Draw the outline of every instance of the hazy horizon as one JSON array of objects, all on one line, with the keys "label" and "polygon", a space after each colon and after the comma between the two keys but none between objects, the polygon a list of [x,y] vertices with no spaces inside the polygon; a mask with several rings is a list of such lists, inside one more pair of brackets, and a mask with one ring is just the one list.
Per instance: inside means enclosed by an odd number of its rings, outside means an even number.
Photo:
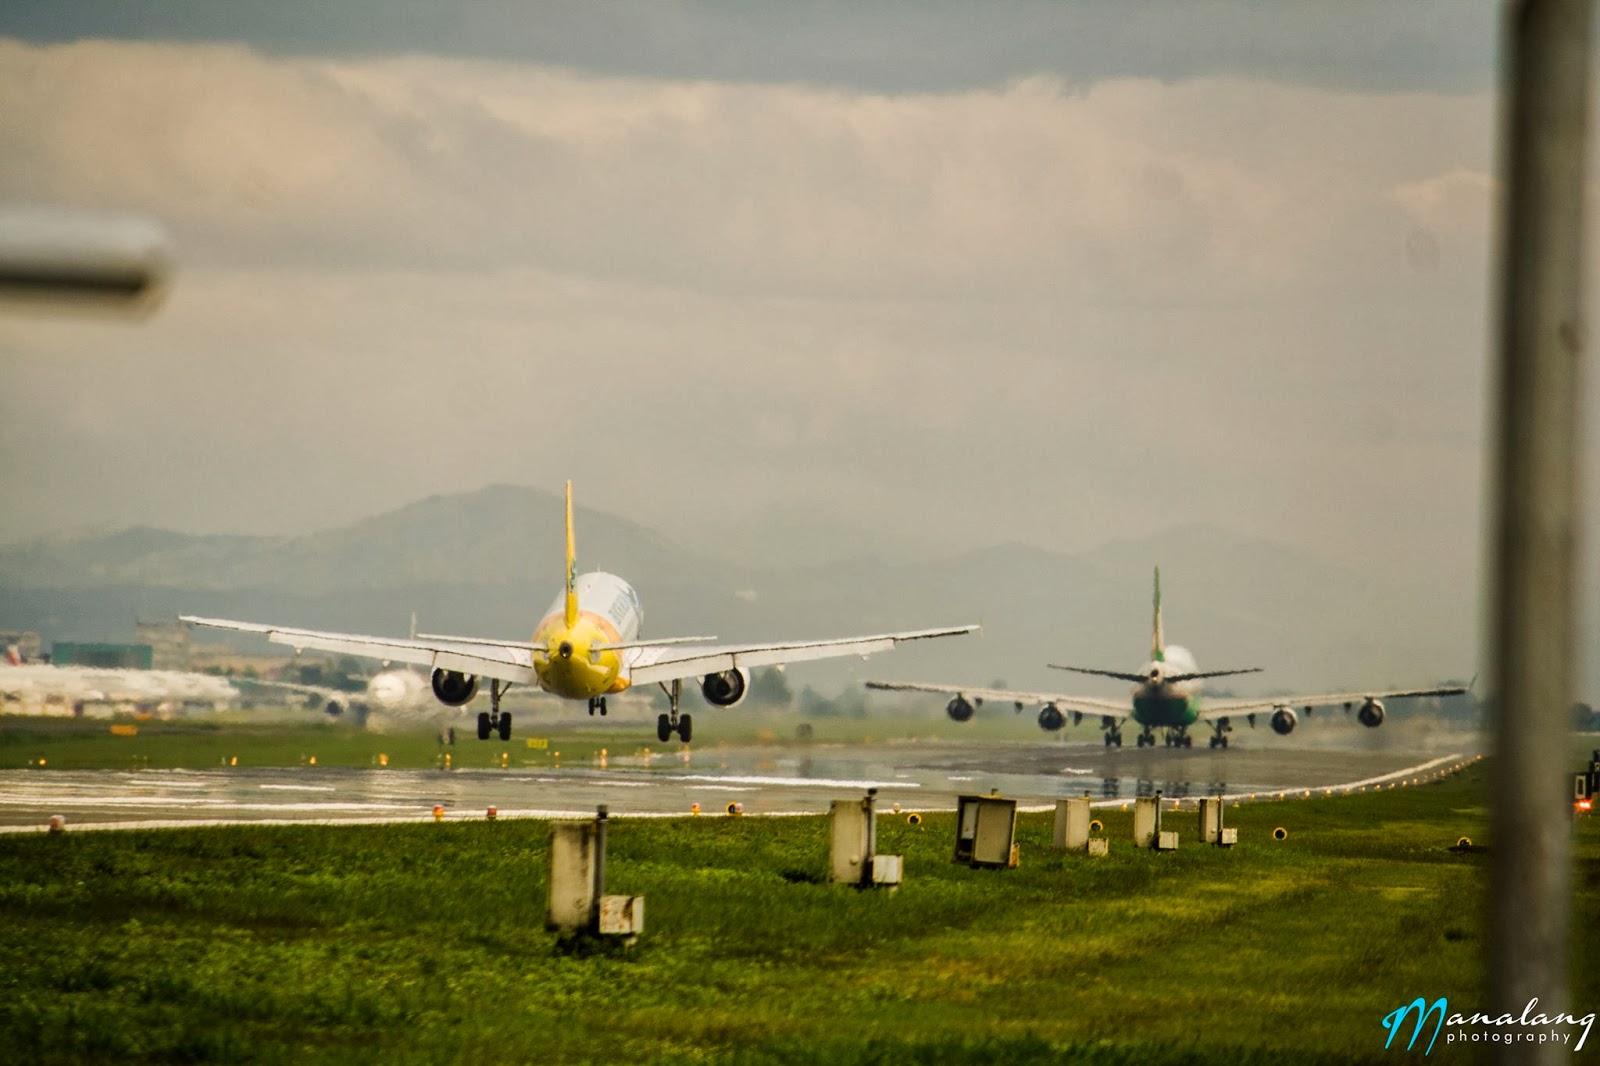
[{"label": "hazy horizon", "polygon": [[[168,303],[145,323],[0,316],[0,440],[6,459],[0,543],[97,523],[290,536],[343,526],[428,496],[508,482],[551,490],[573,477],[581,504],[621,515],[711,555],[754,541],[774,559],[834,538],[932,557],[1014,542],[1068,554],[1193,523],[1259,537],[1402,586],[1414,575],[1462,586],[1473,611],[1482,564],[1489,415],[1497,6],[1183,4],[1008,3],[984,16],[957,4],[749,5],[736,18],[712,3],[354,7],[182,5],[152,11],[96,0],[79,6],[21,5],[0,13],[0,149],[0,200],[146,211],[172,230],[180,262]],[[1600,422],[1590,419],[1584,461],[1600,471]]]}]

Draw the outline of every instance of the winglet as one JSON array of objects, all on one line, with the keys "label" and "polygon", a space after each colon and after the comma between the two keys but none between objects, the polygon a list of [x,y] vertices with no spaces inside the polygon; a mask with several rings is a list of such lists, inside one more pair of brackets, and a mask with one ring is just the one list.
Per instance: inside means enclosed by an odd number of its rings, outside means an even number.
[{"label": "winglet", "polygon": [[1153,625],[1151,659],[1155,662],[1164,662],[1164,640],[1162,628],[1160,579],[1159,565],[1154,570]]},{"label": "winglet", "polygon": [[569,629],[577,624],[579,612],[578,601],[575,585],[575,543],[573,522],[572,483],[568,478],[565,489],[566,568],[566,585],[564,615],[564,624]]}]

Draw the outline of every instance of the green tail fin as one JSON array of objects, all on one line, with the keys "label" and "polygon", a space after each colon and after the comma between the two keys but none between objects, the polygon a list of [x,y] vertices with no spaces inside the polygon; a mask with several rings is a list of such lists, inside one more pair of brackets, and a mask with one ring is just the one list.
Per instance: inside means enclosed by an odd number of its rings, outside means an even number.
[{"label": "green tail fin", "polygon": [[1160,573],[1158,565],[1154,572],[1153,625],[1151,659],[1156,662],[1164,661],[1164,639],[1162,627],[1161,604]]}]

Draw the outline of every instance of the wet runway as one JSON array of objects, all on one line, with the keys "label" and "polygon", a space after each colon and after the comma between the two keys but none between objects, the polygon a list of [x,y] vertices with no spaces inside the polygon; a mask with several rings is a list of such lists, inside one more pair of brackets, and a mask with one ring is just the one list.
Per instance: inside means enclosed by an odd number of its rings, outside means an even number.
[{"label": "wet runway", "polygon": [[1369,786],[1380,779],[1403,780],[1449,769],[1474,756],[1467,746],[1431,751],[1350,751],[1271,748],[1229,750],[1107,749],[1098,744],[914,744],[719,747],[651,759],[611,758],[605,768],[594,764],[543,770],[419,770],[318,768],[108,771],[0,770],[0,831],[31,831],[61,814],[71,827],[303,822],[325,823],[430,821],[438,804],[447,818],[482,818],[492,805],[502,817],[586,817],[601,803],[619,816],[685,816],[696,803],[704,814],[721,814],[734,802],[747,814],[824,813],[832,799],[858,797],[866,788],[878,788],[881,805],[898,804],[905,810],[953,810],[955,795],[996,791],[1029,807],[1049,807],[1059,798],[1089,793],[1100,804],[1156,793],[1179,799],[1208,795],[1253,796]]}]

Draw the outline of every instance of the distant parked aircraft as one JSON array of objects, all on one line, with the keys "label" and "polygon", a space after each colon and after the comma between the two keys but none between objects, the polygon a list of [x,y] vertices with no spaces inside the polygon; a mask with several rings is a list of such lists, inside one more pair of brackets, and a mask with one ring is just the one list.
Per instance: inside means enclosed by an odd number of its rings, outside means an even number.
[{"label": "distant parked aircraft", "polygon": [[164,704],[236,706],[241,693],[224,678],[206,674],[179,671],[106,668],[21,662],[14,646],[7,649],[6,663],[0,666],[0,693],[11,712],[27,714],[81,714],[88,703],[129,704],[143,711],[153,711]]}]

